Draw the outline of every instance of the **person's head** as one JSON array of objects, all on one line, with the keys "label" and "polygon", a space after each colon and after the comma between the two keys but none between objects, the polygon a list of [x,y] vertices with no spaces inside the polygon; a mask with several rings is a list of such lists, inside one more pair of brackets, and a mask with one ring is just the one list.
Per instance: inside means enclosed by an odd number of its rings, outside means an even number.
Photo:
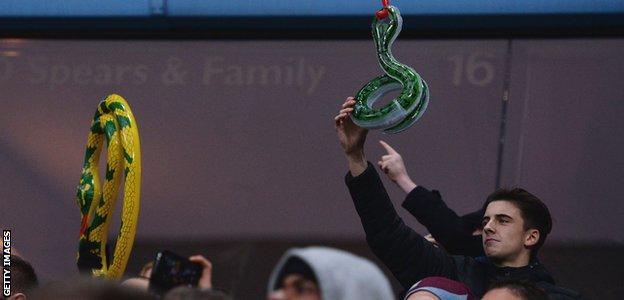
[{"label": "person's head", "polygon": [[125,300],[151,300],[155,298],[147,293],[136,289],[125,287],[116,282],[97,278],[81,277],[83,278],[74,278],[62,281],[52,282],[36,290],[33,294],[33,299],[38,300],[64,300],[68,299],[77,300],[106,300],[110,299]]},{"label": "person's head", "polygon": [[495,263],[507,266],[522,266],[528,264],[529,260],[536,255],[538,250],[544,243],[551,230],[552,224],[551,216],[547,207],[540,199],[523,189],[517,188],[511,190],[505,189],[497,190],[489,196],[484,205],[483,228],[482,238],[485,254]]},{"label": "person's head", "polygon": [[140,278],[134,277],[135,278],[131,278],[124,280],[121,284],[122,286],[129,289],[133,289],[147,293],[149,289],[149,280],[144,278]]},{"label": "person's head", "polygon": [[148,292],[149,286],[149,280],[151,276],[151,273],[153,269],[153,262],[147,262],[138,273],[138,277],[134,277],[124,280],[121,284],[122,286],[127,288],[134,289],[144,292]]},{"label": "person's head", "polygon": [[469,288],[465,284],[442,277],[427,277],[413,285],[406,294],[405,300],[473,300],[474,298]]},{"label": "person's head", "polygon": [[395,299],[389,282],[377,266],[365,259],[340,250],[322,247],[292,248],[284,254],[274,269],[269,279],[267,296],[269,300],[335,300],[358,299],[362,300]]},{"label": "person's head", "polygon": [[304,300],[321,300],[321,294],[316,277],[314,272],[306,262],[297,256],[292,256],[285,262],[279,273],[276,281],[277,285],[274,290],[270,293],[269,298],[271,300],[291,299]]},{"label": "person's head", "polygon": [[550,299],[547,294],[532,283],[523,281],[501,281],[491,285],[487,293],[483,296],[482,300],[494,300],[498,299],[519,300],[548,300]]},{"label": "person's head", "polygon": [[30,292],[38,286],[38,280],[34,268],[26,261],[20,257],[15,255],[10,255],[11,287],[11,296],[5,299],[18,300],[26,299]]},{"label": "person's head", "polygon": [[214,290],[202,290],[195,287],[180,286],[175,288],[170,291],[164,296],[163,300],[231,300],[231,298],[226,294],[220,291]]}]

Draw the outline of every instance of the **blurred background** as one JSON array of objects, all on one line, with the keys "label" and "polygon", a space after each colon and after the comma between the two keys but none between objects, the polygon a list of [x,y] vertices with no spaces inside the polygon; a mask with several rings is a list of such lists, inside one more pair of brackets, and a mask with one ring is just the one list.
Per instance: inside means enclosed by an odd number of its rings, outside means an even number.
[{"label": "blurred background", "polygon": [[[370,31],[372,16],[381,6],[379,1],[241,1],[146,0],[142,1],[1,1],[0,5],[0,227],[12,230],[12,245],[33,264],[44,282],[77,274],[75,263],[80,217],[75,198],[91,119],[99,101],[114,92],[128,99],[138,122],[142,146],[143,168],[141,208],[135,245],[126,274],[131,277],[162,248],[188,255],[201,252],[215,263],[215,284],[239,299],[262,299],[270,270],[284,250],[293,246],[320,245],[335,246],[374,259],[365,242],[363,231],[343,180],[348,168],[333,128],[333,118],[343,101],[380,72]],[[620,281],[624,276],[624,202],[618,188],[624,186],[624,1],[439,1],[390,0],[404,15],[403,31],[392,47],[396,59],[414,68],[429,84],[432,99],[422,119],[406,132],[392,136],[371,131],[367,143],[367,158],[373,162],[384,154],[377,141],[383,139],[401,153],[416,184],[440,190],[447,204],[461,214],[475,211],[496,187],[520,186],[536,194],[548,204],[556,223],[540,257],[559,284],[582,292],[588,299],[622,299],[624,291]],[[398,211],[407,224],[424,234],[426,230],[400,208],[403,192],[383,178]],[[115,238],[118,221],[109,230]]]}]

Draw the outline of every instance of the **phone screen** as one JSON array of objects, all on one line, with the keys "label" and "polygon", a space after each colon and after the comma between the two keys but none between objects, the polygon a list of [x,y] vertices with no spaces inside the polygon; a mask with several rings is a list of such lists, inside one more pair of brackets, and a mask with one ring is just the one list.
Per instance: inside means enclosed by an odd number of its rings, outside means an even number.
[{"label": "phone screen", "polygon": [[199,264],[191,262],[186,258],[165,250],[158,253],[154,262],[154,267],[151,274],[149,288],[150,292],[159,295],[163,295],[172,288],[183,285],[186,286],[197,286],[199,280],[202,274],[202,268]]}]

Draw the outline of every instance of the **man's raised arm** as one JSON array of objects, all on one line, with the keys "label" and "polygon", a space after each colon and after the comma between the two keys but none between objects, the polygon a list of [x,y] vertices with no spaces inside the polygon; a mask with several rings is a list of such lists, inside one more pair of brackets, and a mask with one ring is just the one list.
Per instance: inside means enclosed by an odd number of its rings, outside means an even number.
[{"label": "man's raised arm", "polygon": [[373,251],[391,271],[404,287],[408,288],[421,279],[431,276],[441,276],[456,279],[455,265],[453,259],[443,251],[435,247],[410,228],[406,226],[397,214],[377,173],[372,165],[366,161],[363,151],[367,130],[354,125],[349,116],[355,101],[350,97],[345,101],[339,113],[335,118],[335,125],[340,142],[348,161],[350,170],[345,179],[365,231],[368,244]]},{"label": "man's raised arm", "polygon": [[[421,186],[416,185],[409,175],[406,168],[402,157],[399,152],[385,142],[380,141],[381,146],[386,150],[387,154],[382,156],[378,164],[381,170],[407,194],[402,206],[410,213],[429,231],[438,243],[450,253],[455,255],[480,256],[484,255],[480,235],[473,236],[474,226],[460,217],[444,203],[438,191],[431,191]],[[480,211],[472,214],[476,215],[480,212]]]}]

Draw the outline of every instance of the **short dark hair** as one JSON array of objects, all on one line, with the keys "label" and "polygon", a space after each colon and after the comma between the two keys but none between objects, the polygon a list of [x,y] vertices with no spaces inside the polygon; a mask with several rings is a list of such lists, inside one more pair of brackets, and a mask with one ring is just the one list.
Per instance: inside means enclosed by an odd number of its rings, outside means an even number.
[{"label": "short dark hair", "polygon": [[552,226],[552,219],[548,207],[536,196],[521,188],[515,188],[511,189],[499,189],[489,195],[483,207],[483,212],[491,202],[498,201],[508,201],[513,203],[520,211],[525,230],[533,228],[538,230],[540,234],[538,242],[531,248],[531,256],[534,257],[537,253],[537,252],[544,243],[548,234],[551,232]]},{"label": "short dark hair", "polygon": [[38,286],[38,279],[35,272],[34,268],[28,262],[16,255],[11,255],[10,259],[11,261],[10,269],[11,271],[11,294],[22,293],[26,294]]},{"label": "short dark hair", "polygon": [[533,283],[528,281],[512,280],[505,280],[496,282],[490,285],[488,291],[495,289],[502,288],[510,290],[514,294],[524,300],[548,300],[550,299],[547,293],[543,290],[539,288]]}]

